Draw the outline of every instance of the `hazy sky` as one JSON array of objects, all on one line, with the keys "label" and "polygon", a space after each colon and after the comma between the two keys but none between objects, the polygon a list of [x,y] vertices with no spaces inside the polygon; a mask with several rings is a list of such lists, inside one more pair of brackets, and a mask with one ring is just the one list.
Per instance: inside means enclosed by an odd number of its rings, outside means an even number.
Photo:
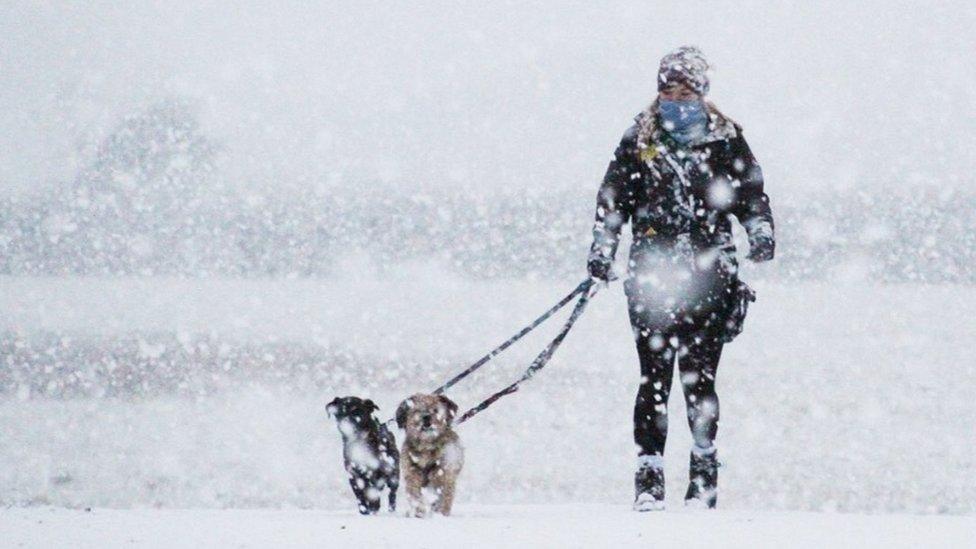
[{"label": "hazy sky", "polygon": [[246,187],[290,189],[313,185],[389,183],[429,191],[455,186],[475,192],[520,189],[541,194],[554,187],[594,190],[615,144],[633,116],[651,99],[658,58],[684,42],[700,45],[714,64],[712,100],[743,125],[774,193],[880,184],[903,188],[919,183],[967,187],[976,162],[969,143],[976,125],[976,10],[969,1],[942,2],[933,7],[891,1],[761,2],[376,2],[280,3],[202,2],[6,2],[0,9],[0,193],[21,192],[71,179],[101,139],[121,117],[165,97],[187,97],[197,106],[206,134],[222,144],[224,180]]}]

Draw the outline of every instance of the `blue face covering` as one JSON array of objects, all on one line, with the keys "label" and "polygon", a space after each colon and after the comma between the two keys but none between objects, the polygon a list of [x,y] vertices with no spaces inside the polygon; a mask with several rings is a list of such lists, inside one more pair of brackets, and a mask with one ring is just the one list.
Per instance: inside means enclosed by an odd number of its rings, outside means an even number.
[{"label": "blue face covering", "polygon": [[661,99],[659,103],[659,112],[664,129],[681,145],[685,145],[695,139],[704,135],[707,128],[708,116],[703,101],[698,99],[686,101],[666,100]]}]

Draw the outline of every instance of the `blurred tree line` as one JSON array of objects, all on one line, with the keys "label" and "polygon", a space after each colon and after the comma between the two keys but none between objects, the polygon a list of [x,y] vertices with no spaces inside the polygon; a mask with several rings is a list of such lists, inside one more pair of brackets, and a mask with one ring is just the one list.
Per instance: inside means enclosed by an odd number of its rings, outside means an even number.
[{"label": "blurred tree line", "polygon": [[[435,259],[468,276],[490,278],[509,277],[570,278],[583,274],[596,188],[578,192],[531,194],[498,193],[477,198],[461,191],[417,192],[371,181],[329,185],[289,194],[240,190],[219,178],[219,146],[202,134],[192,108],[179,100],[166,100],[123,120],[99,147],[90,165],[64,186],[26,196],[0,198],[0,274],[24,276],[52,275],[175,276],[329,276],[346,255],[366,255],[379,270],[403,261]],[[791,201],[772,195],[778,228],[777,262],[764,275],[784,279],[816,279],[839,274],[881,281],[976,282],[976,196],[958,191],[892,192],[879,189],[846,194],[830,191]]]}]

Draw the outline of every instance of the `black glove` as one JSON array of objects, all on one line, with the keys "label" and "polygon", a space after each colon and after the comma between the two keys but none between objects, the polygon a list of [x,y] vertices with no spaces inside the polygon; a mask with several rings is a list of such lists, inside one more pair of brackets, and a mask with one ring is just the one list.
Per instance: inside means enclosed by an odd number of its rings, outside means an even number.
[{"label": "black glove", "polygon": [[612,260],[601,256],[591,257],[587,266],[589,275],[593,278],[605,282],[609,282],[612,275]]},{"label": "black glove", "polygon": [[757,235],[749,238],[750,246],[750,251],[747,257],[750,260],[757,263],[772,260],[774,257],[775,243],[773,239],[766,235]]}]

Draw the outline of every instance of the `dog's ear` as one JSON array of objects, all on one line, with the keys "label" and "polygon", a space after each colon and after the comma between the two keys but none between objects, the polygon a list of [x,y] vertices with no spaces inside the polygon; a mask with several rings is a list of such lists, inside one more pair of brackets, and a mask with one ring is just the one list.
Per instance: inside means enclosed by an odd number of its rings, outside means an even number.
[{"label": "dog's ear", "polygon": [[441,403],[446,407],[448,416],[448,421],[452,421],[455,417],[458,411],[458,405],[448,397],[442,394],[441,393],[438,397]]},{"label": "dog's ear", "polygon": [[395,417],[397,425],[400,429],[404,429],[406,425],[409,412],[414,405],[412,398],[406,399],[398,406]]},{"label": "dog's ear", "polygon": [[364,402],[364,406],[369,414],[371,414],[376,411],[380,409],[379,408],[371,399],[366,399]]},{"label": "dog's ear", "polygon": [[331,417],[335,416],[341,402],[341,398],[336,396],[330,403],[326,405],[326,411],[328,416]]}]

